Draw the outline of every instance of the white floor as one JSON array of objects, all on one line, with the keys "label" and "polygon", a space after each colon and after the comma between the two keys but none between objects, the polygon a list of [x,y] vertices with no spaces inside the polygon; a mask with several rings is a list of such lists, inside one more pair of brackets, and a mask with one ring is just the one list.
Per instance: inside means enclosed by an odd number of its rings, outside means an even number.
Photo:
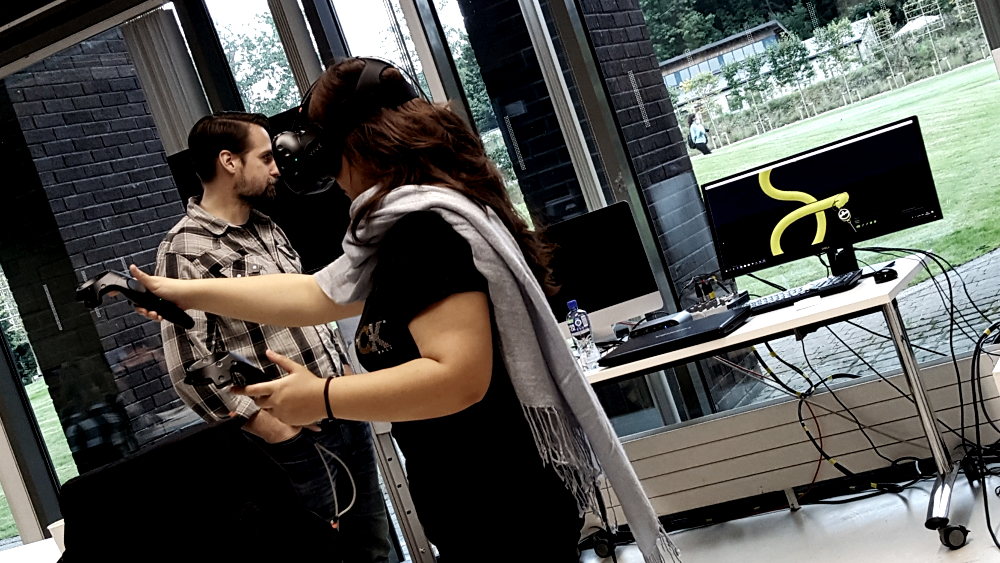
[{"label": "white floor", "polygon": [[[825,563],[829,562],[926,563],[963,563],[1000,562],[1000,550],[994,545],[986,527],[981,494],[971,489],[964,477],[960,475],[951,509],[951,522],[966,525],[970,532],[968,543],[959,550],[949,550],[940,544],[937,532],[923,528],[931,482],[923,482],[900,495],[888,495],[844,505],[811,505],[794,512],[784,511],[761,515],[699,529],[673,533],[671,537],[681,550],[683,563]],[[1000,479],[990,481],[991,519],[995,530],[1000,527],[1000,501],[993,492]],[[642,563],[642,557],[633,546],[617,549],[618,561],[622,563]],[[610,562],[611,558],[600,560],[590,551],[580,560],[586,563]]]}]

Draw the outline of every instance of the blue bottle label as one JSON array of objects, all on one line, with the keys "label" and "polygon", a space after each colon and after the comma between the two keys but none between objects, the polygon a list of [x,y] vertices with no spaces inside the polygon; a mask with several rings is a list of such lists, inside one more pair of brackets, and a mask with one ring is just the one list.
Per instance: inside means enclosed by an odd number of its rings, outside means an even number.
[{"label": "blue bottle label", "polygon": [[585,314],[577,314],[573,318],[569,328],[572,335],[576,336],[577,335],[590,332],[590,326],[589,317]]}]

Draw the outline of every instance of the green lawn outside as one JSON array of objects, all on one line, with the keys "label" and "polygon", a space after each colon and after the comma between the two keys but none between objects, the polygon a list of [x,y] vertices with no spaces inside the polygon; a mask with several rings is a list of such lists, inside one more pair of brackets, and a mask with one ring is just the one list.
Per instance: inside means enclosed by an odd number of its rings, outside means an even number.
[{"label": "green lawn outside", "polygon": [[0,492],[0,539],[7,539],[18,535],[18,531],[14,522],[6,496],[1,490]]},{"label": "green lawn outside", "polygon": [[[1000,84],[993,62],[985,61],[826,113],[715,151],[710,155],[692,157],[697,181],[702,184],[887,123],[914,115],[918,117],[944,215],[944,220],[872,240],[870,245],[931,249],[958,265],[1000,246],[999,198],[1000,174]],[[760,276],[790,288],[827,275],[818,260],[802,260],[759,272]],[[745,276],[738,279],[741,288],[762,296],[775,291]],[[875,259],[871,254],[860,254],[861,259]]]},{"label": "green lawn outside", "polygon": [[[41,378],[26,386],[26,390],[45,443],[53,462],[60,483],[64,483],[69,479],[78,475],[77,469],[45,383]],[[0,539],[5,539],[18,535],[18,531],[14,522],[5,493],[0,489]]]},{"label": "green lawn outside", "polygon": [[71,478],[79,475],[68,444],[55,410],[44,380],[39,379],[25,387],[36,418],[41,430],[60,483],[64,483]]}]

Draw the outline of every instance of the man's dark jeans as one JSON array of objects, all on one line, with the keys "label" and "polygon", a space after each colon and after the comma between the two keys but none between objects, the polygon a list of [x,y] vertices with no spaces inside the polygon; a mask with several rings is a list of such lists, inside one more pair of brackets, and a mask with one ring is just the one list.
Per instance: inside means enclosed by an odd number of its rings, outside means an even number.
[{"label": "man's dark jeans", "polygon": [[[349,469],[357,492],[353,506],[339,518],[340,544],[344,562],[379,563],[387,562],[390,548],[388,521],[383,497],[378,484],[377,463],[369,423],[350,421],[324,421],[321,433],[306,429],[290,440],[275,444],[268,444],[258,440],[264,450],[285,469],[299,497],[307,508],[331,523],[351,502],[351,480],[344,472],[343,466],[328,454],[317,449],[318,444],[341,459]],[[325,459],[336,488],[336,497],[322,459]]]}]

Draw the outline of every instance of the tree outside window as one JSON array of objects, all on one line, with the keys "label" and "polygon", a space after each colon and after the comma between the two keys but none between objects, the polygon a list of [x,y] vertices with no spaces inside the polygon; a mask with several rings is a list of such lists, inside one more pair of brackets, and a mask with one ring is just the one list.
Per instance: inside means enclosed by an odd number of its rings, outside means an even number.
[{"label": "tree outside window", "polygon": [[301,98],[279,37],[272,15],[268,12],[255,15],[254,25],[235,28],[231,24],[219,27],[219,37],[242,98],[248,111],[272,116],[297,106]]}]

